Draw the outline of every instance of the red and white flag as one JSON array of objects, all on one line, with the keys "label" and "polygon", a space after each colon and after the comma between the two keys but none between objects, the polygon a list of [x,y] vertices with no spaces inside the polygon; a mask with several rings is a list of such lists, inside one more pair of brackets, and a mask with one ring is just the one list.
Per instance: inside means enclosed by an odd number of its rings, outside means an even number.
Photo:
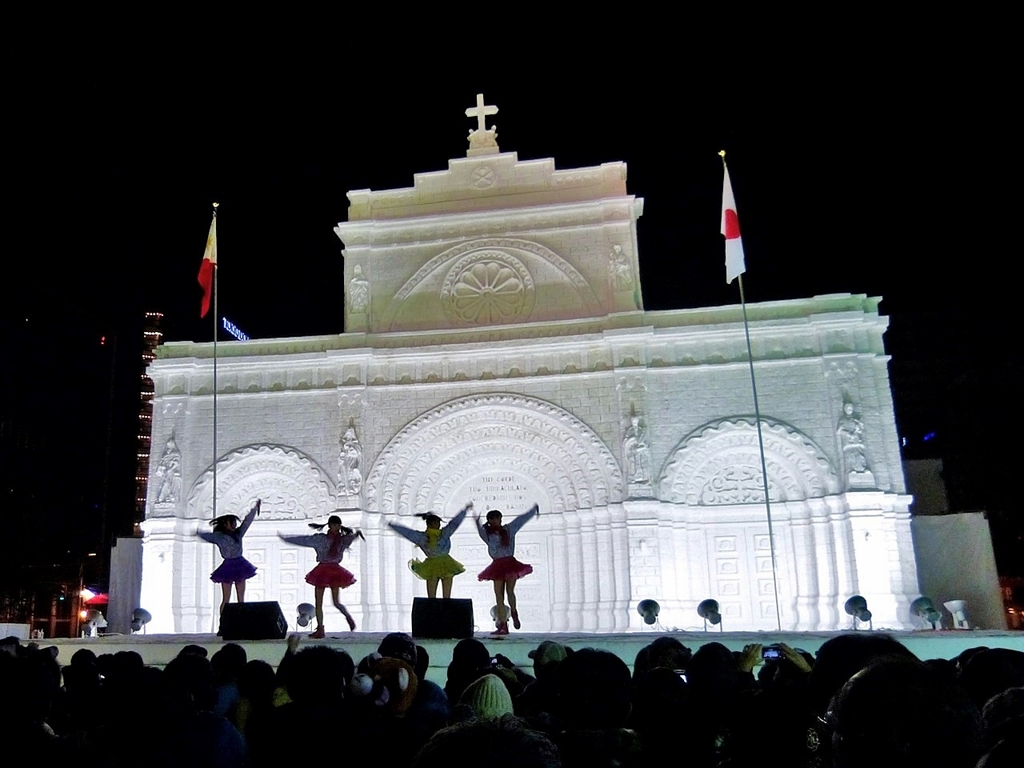
[{"label": "red and white flag", "polygon": [[205,317],[209,311],[213,288],[214,274],[217,261],[216,220],[216,214],[212,219],[205,251],[198,276],[198,281],[203,290],[201,309],[201,317]]},{"label": "red and white flag", "polygon": [[745,261],[738,217],[728,170],[723,161],[724,174],[721,231],[725,238],[725,255],[726,277],[727,283],[731,283],[735,278],[745,272]]}]

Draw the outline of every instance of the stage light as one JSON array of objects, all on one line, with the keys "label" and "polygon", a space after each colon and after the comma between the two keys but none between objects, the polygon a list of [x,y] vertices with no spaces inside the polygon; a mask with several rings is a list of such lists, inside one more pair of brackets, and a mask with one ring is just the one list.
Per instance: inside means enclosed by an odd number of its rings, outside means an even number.
[{"label": "stage light", "polygon": [[866,599],[860,595],[854,595],[847,600],[843,608],[847,614],[853,617],[853,630],[858,629],[858,622],[868,622],[871,629],[870,623],[872,618],[872,613],[868,610]]},{"label": "stage light", "polygon": [[654,600],[650,599],[646,599],[639,602],[637,606],[637,611],[643,618],[644,623],[650,625],[655,624],[660,613],[660,605]]},{"label": "stage light", "polygon": [[713,625],[719,625],[722,632],[721,621],[722,619],[718,602],[713,599],[705,599],[698,605],[697,610],[698,614],[704,621],[704,631],[706,632],[708,628],[707,626],[709,622]]},{"label": "stage light", "polygon": [[910,606],[910,611],[911,615],[921,619],[930,625],[932,629],[941,629],[941,615],[929,598],[922,596],[913,601]]},{"label": "stage light", "polygon": [[[498,622],[497,614],[498,608],[497,604],[496,604],[490,608],[490,615],[496,626]],[[511,610],[509,606],[505,604],[504,609],[504,614],[507,620],[511,615]]]},{"label": "stage light", "polygon": [[296,621],[298,627],[307,627],[315,615],[315,608],[312,604],[306,603],[300,603],[296,609],[297,614]]},{"label": "stage light", "polygon": [[954,620],[953,625],[953,629],[970,629],[969,623],[966,614],[966,610],[967,604],[965,600],[949,600],[942,605],[952,614]]},{"label": "stage light", "polygon": [[85,636],[94,637],[98,636],[98,630],[107,627],[107,621],[100,610],[92,609],[87,612],[83,623]]},{"label": "stage light", "polygon": [[152,620],[152,615],[146,609],[140,608],[135,608],[132,614],[131,626],[132,632],[136,632],[143,630],[144,626]]}]

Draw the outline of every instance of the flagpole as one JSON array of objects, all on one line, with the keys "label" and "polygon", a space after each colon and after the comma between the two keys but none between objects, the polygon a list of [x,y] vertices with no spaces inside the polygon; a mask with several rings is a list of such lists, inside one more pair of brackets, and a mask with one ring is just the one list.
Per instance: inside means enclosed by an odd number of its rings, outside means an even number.
[{"label": "flagpole", "polygon": [[[213,518],[217,518],[217,431],[218,421],[217,400],[218,384],[217,380],[218,366],[218,295],[217,264],[214,262],[212,279],[213,295],[213,459],[212,500]],[[213,218],[216,220],[218,203],[213,202]]]},{"label": "flagpole", "polygon": [[762,474],[762,482],[764,493],[772,569],[773,587],[778,629],[781,632],[781,619],[773,527],[767,479],[767,471],[762,428],[750,337],[742,275],[738,278],[750,376],[752,389]]},{"label": "flagpole", "polygon": [[[762,473],[762,485],[764,494],[772,570],[774,600],[776,609],[777,629],[781,632],[781,619],[774,534],[767,477],[768,478],[761,420],[752,353],[742,274],[745,269],[745,262],[736,275],[738,280],[744,329],[748,358],[749,371],[753,395],[754,411]],[[724,149],[720,153],[727,179],[727,168]],[[731,183],[728,188],[731,194]]]}]

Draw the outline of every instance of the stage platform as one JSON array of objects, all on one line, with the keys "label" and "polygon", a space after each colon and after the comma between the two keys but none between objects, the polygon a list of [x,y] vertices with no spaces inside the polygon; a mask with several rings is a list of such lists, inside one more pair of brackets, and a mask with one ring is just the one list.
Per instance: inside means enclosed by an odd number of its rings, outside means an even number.
[{"label": "stage platform", "polygon": [[[771,644],[781,642],[814,654],[825,641],[842,633],[688,632],[651,630],[642,632],[614,634],[600,633],[540,633],[516,632],[497,639],[484,632],[474,636],[483,642],[493,655],[500,653],[527,671],[532,670],[532,661],[527,654],[543,640],[552,640],[577,649],[590,647],[608,650],[620,657],[631,668],[638,651],[661,635],[672,636],[694,651],[706,642],[721,642],[732,650],[740,650],[749,643]],[[197,644],[207,649],[211,656],[226,642],[214,635],[134,635],[108,635],[92,638],[60,638],[33,640],[41,646],[55,646],[59,649],[58,662],[67,665],[77,649],[88,648],[99,654],[130,650],[138,651],[147,665],[163,667],[187,644]],[[943,631],[889,632],[921,659],[941,658],[952,659],[966,649],[980,646],[1009,648],[1024,652],[1024,632],[945,630]],[[300,648],[309,645],[323,645],[346,650],[356,663],[366,655],[376,650],[385,633],[343,632],[331,633],[324,639],[311,641],[303,630]],[[418,643],[427,649],[431,663],[428,678],[443,686],[456,640],[418,639]],[[261,659],[276,667],[286,649],[285,640],[240,640],[250,659]]]}]

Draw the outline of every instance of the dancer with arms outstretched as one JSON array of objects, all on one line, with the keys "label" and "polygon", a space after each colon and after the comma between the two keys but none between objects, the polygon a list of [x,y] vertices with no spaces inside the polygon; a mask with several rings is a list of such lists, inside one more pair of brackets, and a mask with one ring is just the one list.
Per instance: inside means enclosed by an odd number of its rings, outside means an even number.
[{"label": "dancer with arms outstretched", "polygon": [[425,521],[426,530],[420,531],[411,529],[393,522],[388,523],[390,528],[419,547],[425,556],[425,560],[421,561],[417,559],[410,561],[410,568],[417,577],[426,581],[427,596],[432,599],[436,598],[438,582],[442,585],[442,599],[450,599],[453,577],[465,571],[465,567],[450,555],[451,537],[462,523],[473,504],[469,502],[447,525],[442,526],[442,519],[432,512],[416,515]]},{"label": "dancer with arms outstretched", "polygon": [[208,522],[214,529],[210,532],[197,531],[197,535],[204,540],[217,546],[224,561],[210,576],[212,581],[221,585],[222,597],[219,611],[223,614],[224,606],[230,601],[232,585],[234,585],[236,596],[239,603],[244,603],[246,580],[255,576],[258,569],[242,555],[243,551],[242,539],[261,509],[261,500],[257,499],[255,503],[243,520],[232,514],[219,516]]},{"label": "dancer with arms outstretched", "polygon": [[508,635],[508,618],[505,611],[505,600],[507,596],[514,628],[518,630],[521,626],[515,592],[516,581],[533,572],[532,566],[519,561],[514,557],[515,547],[515,535],[522,526],[539,514],[539,508],[536,503],[526,512],[516,517],[506,525],[502,525],[502,513],[495,509],[487,512],[485,524],[481,524],[479,514],[475,519],[480,537],[487,544],[492,563],[477,576],[480,581],[493,581],[496,603],[496,613],[497,629],[491,634],[498,635]]},{"label": "dancer with arms outstretched", "polygon": [[317,565],[305,576],[305,581],[315,588],[315,615],[317,622],[317,630],[309,636],[318,640],[325,637],[323,609],[323,599],[326,590],[330,589],[334,606],[344,615],[351,632],[355,630],[356,624],[350,612],[339,600],[339,590],[350,586],[356,582],[354,575],[340,564],[344,554],[357,537],[365,539],[361,531],[348,528],[343,525],[339,516],[331,515],[326,524],[310,523],[309,527],[319,531],[326,527],[328,532],[302,536],[286,536],[279,534],[279,538],[288,543],[313,548],[316,552]]}]

